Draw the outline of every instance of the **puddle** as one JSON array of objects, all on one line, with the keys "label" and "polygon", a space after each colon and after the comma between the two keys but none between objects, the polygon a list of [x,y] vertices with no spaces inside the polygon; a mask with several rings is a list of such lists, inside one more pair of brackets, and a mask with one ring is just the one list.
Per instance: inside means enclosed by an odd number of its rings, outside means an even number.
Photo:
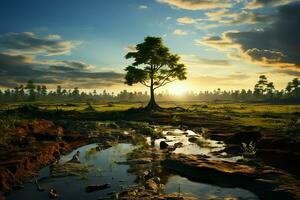
[{"label": "puddle", "polygon": [[[34,183],[26,183],[22,189],[13,192],[6,198],[9,200],[23,199],[27,197],[31,199],[49,199],[47,191],[51,188],[55,188],[59,194],[59,199],[93,200],[110,196],[109,193],[122,191],[126,187],[135,185],[136,176],[132,174],[128,173],[129,165],[124,164],[120,165],[115,162],[126,162],[126,154],[132,151],[135,147],[130,144],[118,144],[105,150],[96,151],[97,144],[90,144],[77,149],[60,159],[60,164],[67,163],[77,151],[81,151],[80,158],[82,165],[87,167],[88,173],[77,176],[51,177],[51,171],[49,167],[40,170],[38,179],[41,187],[46,189],[42,192],[38,192]],[[154,142],[156,147],[159,148],[160,142],[165,141],[170,145],[180,142],[184,145],[174,151],[175,153],[196,154],[202,154],[210,156],[213,159],[222,159],[232,161],[239,158],[235,157],[224,158],[228,155],[213,153],[225,149],[225,143],[203,138],[201,135],[191,131],[184,131],[168,127],[163,132],[165,139],[159,139]],[[177,175],[173,175],[169,177],[165,187],[164,193],[171,193],[180,191],[182,193],[191,193],[199,199],[224,199],[228,198],[245,199],[251,200],[258,199],[252,192],[238,188],[225,188],[203,183],[194,182]],[[89,193],[85,192],[85,187],[94,184],[107,184],[111,184],[111,188]],[[200,146],[189,141],[192,136],[203,142],[204,146]],[[130,134],[130,132],[124,132],[124,134]],[[148,142],[151,142],[148,137]]]},{"label": "puddle", "polygon": [[232,200],[236,199],[243,200],[258,200],[259,198],[254,194],[246,190],[239,188],[226,188],[220,187],[213,185],[195,182],[191,181],[186,178],[176,175],[174,175],[169,178],[168,182],[165,187],[165,193],[168,194],[176,192],[183,196],[186,194],[190,194],[198,199],[205,199],[224,200],[228,199]]},{"label": "puddle", "polygon": [[[119,165],[114,162],[117,161],[126,161],[126,153],[130,152],[134,147],[129,144],[119,144],[108,149],[92,153],[88,150],[97,146],[96,144],[87,145],[75,150],[71,153],[61,158],[60,163],[63,163],[71,159],[77,150],[81,151],[80,159],[83,165],[93,165],[89,167],[89,171],[84,177],[71,176],[54,178],[50,177],[50,172],[49,167],[42,169],[39,174],[40,179],[39,183],[42,188],[46,188],[44,192],[38,192],[34,184],[28,182],[23,189],[12,192],[6,199],[24,199],[24,197],[30,197],[30,199],[49,199],[47,190],[50,188],[55,188],[60,195],[58,199],[73,199],[80,200],[97,199],[101,197],[107,197],[109,192],[117,192],[122,191],[122,187],[125,186],[133,185],[136,177],[127,173],[129,166],[127,165]],[[107,183],[111,184],[111,188],[90,193],[85,193],[85,187],[92,184],[105,184]]]},{"label": "puddle", "polygon": [[[224,154],[225,153],[221,154],[215,153],[224,150],[226,146],[223,142],[209,139],[205,138],[200,134],[198,134],[190,130],[184,131],[183,131],[179,129],[172,129],[169,127],[163,127],[163,128],[168,130],[163,130],[162,132],[165,137],[165,140],[164,138],[155,140],[155,145],[158,149],[161,141],[165,141],[168,145],[173,146],[174,144],[179,142],[183,144],[182,147],[178,148],[177,147],[175,151],[172,152],[177,153],[178,153],[198,155],[206,155],[210,157],[209,159],[214,160],[221,160],[226,161],[235,162],[238,160],[244,158],[241,156],[235,156]],[[189,138],[195,138],[199,141],[198,144],[192,143],[194,142],[190,142]],[[150,145],[150,138],[146,139]]]}]

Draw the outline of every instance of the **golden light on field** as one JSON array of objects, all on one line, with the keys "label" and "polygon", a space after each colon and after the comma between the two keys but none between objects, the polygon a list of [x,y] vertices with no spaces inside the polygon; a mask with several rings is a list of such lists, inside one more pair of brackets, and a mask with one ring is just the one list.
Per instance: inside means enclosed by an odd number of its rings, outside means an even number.
[{"label": "golden light on field", "polygon": [[186,93],[187,93],[189,89],[187,84],[180,82],[176,82],[174,83],[169,85],[169,87],[167,89],[169,93],[177,96],[182,96]]}]

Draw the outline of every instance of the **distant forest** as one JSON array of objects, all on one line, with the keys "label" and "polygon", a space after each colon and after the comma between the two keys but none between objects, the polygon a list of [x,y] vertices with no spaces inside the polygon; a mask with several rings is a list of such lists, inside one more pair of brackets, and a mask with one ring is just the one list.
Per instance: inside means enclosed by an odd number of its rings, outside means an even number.
[{"label": "distant forest", "polygon": [[[105,90],[98,94],[96,90],[92,92],[87,93],[76,87],[73,89],[65,89],[58,85],[56,90],[48,90],[45,85],[37,85],[31,80],[25,85],[21,85],[12,89],[0,90],[0,102],[4,103],[7,102],[31,102],[35,101],[60,102],[84,102],[95,101],[118,102],[142,102],[150,100],[147,92],[129,92],[124,90],[116,94],[114,93],[110,93]],[[156,97],[158,101],[172,101],[176,100],[195,101],[233,101],[256,102],[285,103],[300,103],[300,80],[296,78],[289,82],[285,89],[279,91],[275,89],[273,82],[268,82],[266,75],[261,75],[253,90],[244,90],[246,89],[239,90],[223,91],[219,89],[213,91],[195,92],[188,92],[182,97],[177,97],[174,95],[167,92],[157,94]]]}]

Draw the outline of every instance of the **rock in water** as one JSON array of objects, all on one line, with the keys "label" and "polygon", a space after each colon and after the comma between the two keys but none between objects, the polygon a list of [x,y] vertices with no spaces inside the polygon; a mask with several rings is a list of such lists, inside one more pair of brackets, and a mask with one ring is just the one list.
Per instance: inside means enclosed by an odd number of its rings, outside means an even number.
[{"label": "rock in water", "polygon": [[52,188],[49,190],[49,197],[52,199],[54,199],[58,197],[59,196],[56,190]]},{"label": "rock in water", "polygon": [[100,185],[91,185],[86,187],[86,192],[93,192],[109,188],[111,187],[110,184],[104,184]]},{"label": "rock in water", "polygon": [[169,146],[165,141],[161,141],[160,144],[160,149],[165,149]]},{"label": "rock in water", "polygon": [[152,179],[148,179],[150,180],[147,180],[145,184],[145,188],[151,190],[156,193],[157,191],[158,193],[159,188],[157,183]]}]

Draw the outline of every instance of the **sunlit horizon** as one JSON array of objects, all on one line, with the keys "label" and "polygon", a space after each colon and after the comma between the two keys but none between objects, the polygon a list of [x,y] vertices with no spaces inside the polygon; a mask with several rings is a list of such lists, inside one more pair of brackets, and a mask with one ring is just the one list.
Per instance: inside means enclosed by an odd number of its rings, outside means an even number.
[{"label": "sunlit horizon", "polygon": [[77,87],[83,90],[106,90],[110,92],[118,92],[123,90],[134,91],[148,91],[143,86],[138,84],[131,86],[124,84],[125,68],[131,64],[131,60],[126,60],[124,56],[131,51],[148,36],[161,37],[171,52],[180,56],[180,62],[187,66],[187,80],[168,84],[157,92],[168,91],[180,96],[187,92],[213,91],[219,88],[225,91],[247,89],[253,89],[260,75],[264,74],[277,90],[285,89],[287,85],[292,79],[300,77],[299,44],[299,12],[300,2],[291,0],[262,1],[258,0],[246,1],[229,1],[224,7],[216,3],[207,4],[196,1],[168,0],[134,1],[103,2],[92,0],[88,3],[74,3],[70,8],[70,1],[49,1],[37,2],[32,0],[26,1],[1,1],[0,16],[2,20],[0,30],[0,88],[5,89],[25,85],[28,80],[32,80],[38,85],[45,85],[51,89],[55,89],[57,85],[70,89]]}]

